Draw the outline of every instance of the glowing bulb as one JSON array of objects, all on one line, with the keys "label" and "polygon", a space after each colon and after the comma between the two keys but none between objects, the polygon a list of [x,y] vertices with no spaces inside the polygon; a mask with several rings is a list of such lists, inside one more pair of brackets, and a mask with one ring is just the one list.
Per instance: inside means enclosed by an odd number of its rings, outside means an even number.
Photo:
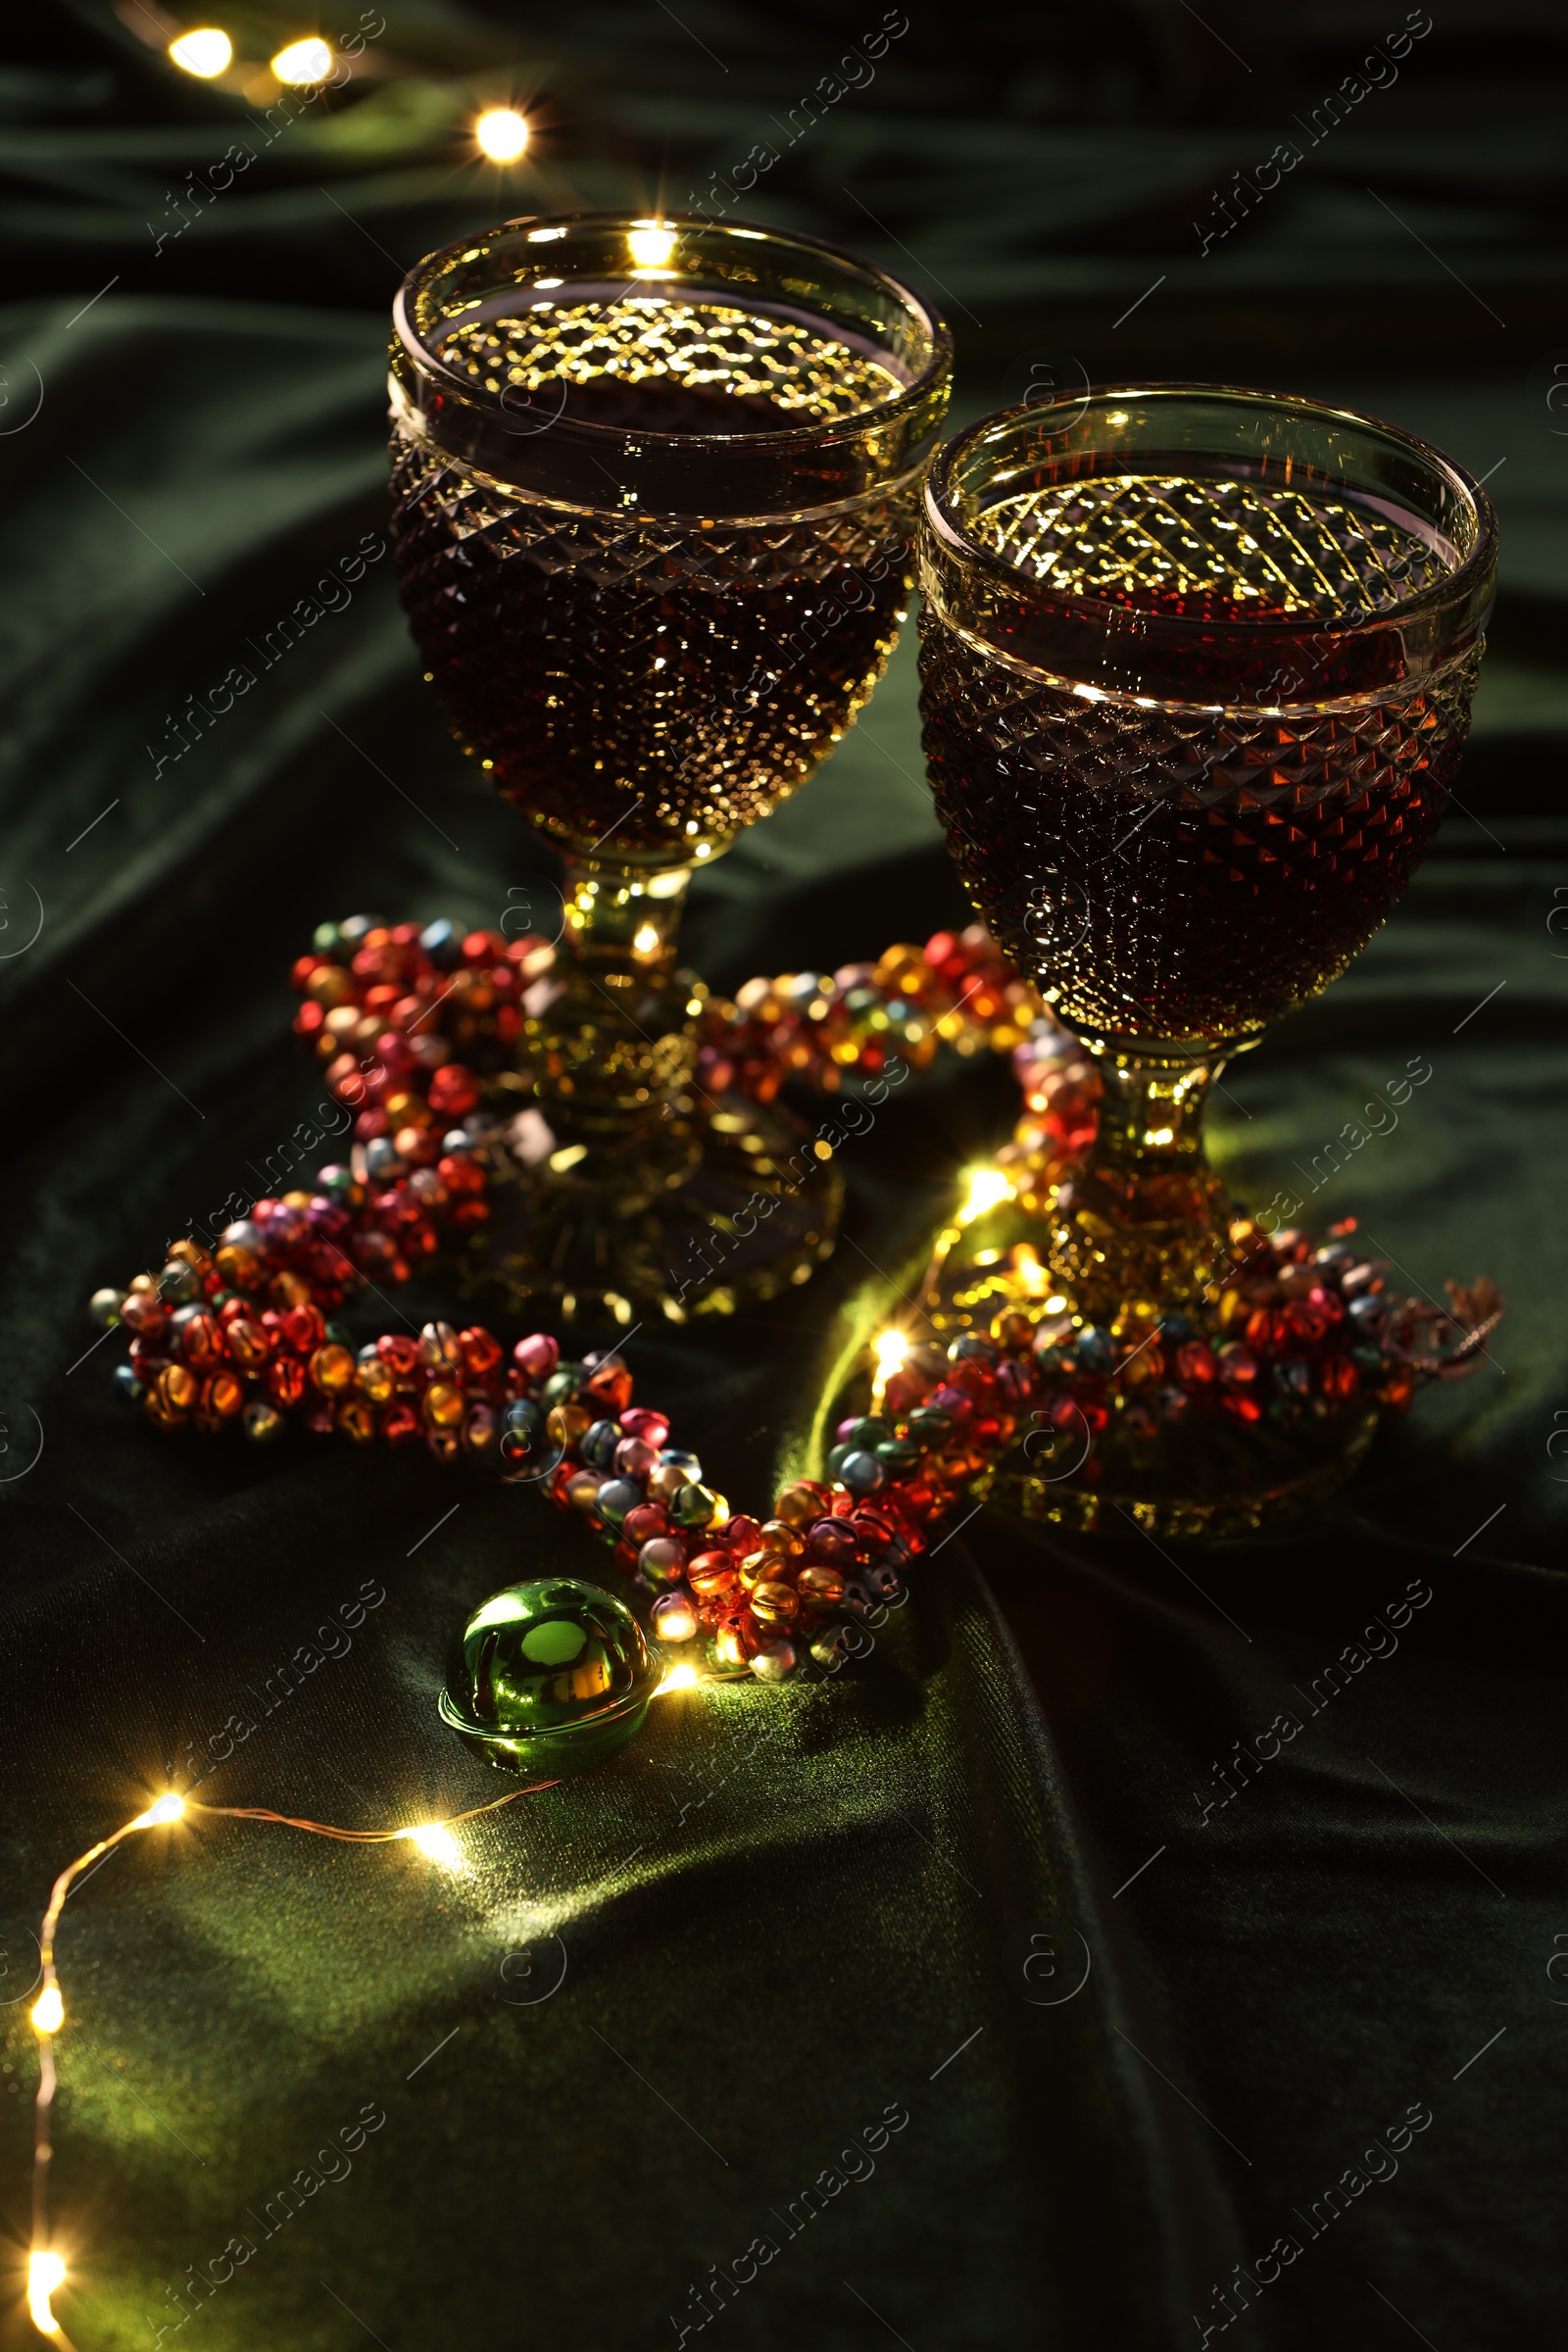
[{"label": "glowing bulb", "polygon": [[66,2265],[55,2252],[34,2250],[29,2254],[27,2290],[29,2311],[33,2324],[43,2334],[58,2334],[61,2326],[51,2308],[50,2297],[66,2280]]},{"label": "glowing bulb", "polygon": [[677,242],[677,231],[654,220],[636,224],[628,235],[628,245],[635,263],[643,270],[659,270],[668,264]]},{"label": "glowing bulb", "polygon": [[661,1695],[694,1687],[699,1679],[697,1669],[689,1663],[681,1663],[670,1667],[654,1695]]},{"label": "glowing bulb", "polygon": [[227,34],[220,29],[209,27],[194,29],[178,37],[169,45],[168,53],[174,64],[196,77],[211,78],[224,72],[233,58],[232,44]]},{"label": "glowing bulb", "polygon": [[171,1792],[161,1797],[130,1824],[132,1828],[143,1828],[175,1822],[182,1818],[184,1811],[184,1800],[180,1795]]},{"label": "glowing bulb", "polygon": [[969,1193],[958,1214],[959,1224],[967,1224],[1011,1196],[1012,1188],[1007,1176],[999,1168],[978,1168],[968,1172]]},{"label": "glowing bulb", "polygon": [[46,1985],[31,2009],[30,2016],[35,2031],[41,2034],[52,2034],[58,2032],[64,2024],[65,2014],[62,1994],[57,1985]]},{"label": "glowing bulb", "polygon": [[660,946],[660,933],[652,924],[644,924],[634,935],[633,946],[639,954],[650,955]]},{"label": "glowing bulb", "polygon": [[279,81],[292,86],[305,87],[324,81],[331,71],[332,53],[326,41],[315,36],[300,39],[286,46],[270,60],[270,70]]},{"label": "glowing bulb", "polygon": [[894,1328],[878,1334],[874,1343],[878,1375],[884,1381],[901,1367],[907,1355],[909,1343],[905,1333]]},{"label": "glowing bulb", "polygon": [[526,119],[513,108],[489,110],[479,117],[474,126],[474,134],[481,151],[493,162],[509,164],[519,160],[529,144],[530,132]]},{"label": "glowing bulb", "polygon": [[431,1860],[458,1871],[465,1870],[464,1856],[450,1830],[442,1823],[429,1823],[409,1828],[400,1833],[401,1838],[414,1843]]}]

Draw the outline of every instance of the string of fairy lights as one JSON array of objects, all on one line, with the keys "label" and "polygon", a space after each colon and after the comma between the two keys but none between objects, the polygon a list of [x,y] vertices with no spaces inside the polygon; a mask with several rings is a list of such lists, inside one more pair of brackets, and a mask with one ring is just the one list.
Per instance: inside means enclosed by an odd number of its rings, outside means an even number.
[{"label": "string of fairy lights", "polygon": [[[196,79],[227,85],[230,81],[253,102],[268,96],[268,81],[279,88],[316,92],[339,79],[352,63],[352,56],[317,33],[288,40],[264,66],[237,57],[234,41],[224,28],[208,24],[184,29],[168,42],[166,53],[175,67]],[[531,133],[527,117],[511,105],[481,110],[470,125],[476,147],[489,162],[505,167],[520,162],[529,148]]]},{"label": "string of fairy lights", "polygon": [[[291,1816],[262,1807],[209,1805],[170,1790],[72,1861],[56,1878],[39,1936],[43,1984],[29,2012],[38,2049],[39,2082],[35,2101],[31,2223],[26,2287],[29,2316],[35,2328],[65,2352],[74,2351],[51,2301],[68,2279],[68,2265],[52,2230],[50,2194],[54,2107],[59,2083],[54,2048],[68,2019],[55,1949],[62,1911],[75,1882],[133,1834],[178,1825],[195,1817],[270,1823],[342,1842],[363,1845],[413,1844],[432,1862],[458,1872],[465,1868],[462,1850],[453,1833],[458,1826],[558,1785],[554,1780],[510,1788],[501,1795],[440,1819],[389,1829],[356,1830]],[[675,1668],[655,1694],[690,1687],[697,1679],[691,1668]]]},{"label": "string of fairy lights", "polygon": [[191,1816],[270,1822],[340,1841],[361,1844],[413,1843],[435,1862],[461,1868],[462,1856],[452,1834],[456,1825],[509,1805],[517,1798],[558,1784],[543,1782],[508,1790],[502,1795],[440,1820],[387,1830],[359,1831],[289,1816],[266,1808],[207,1805],[170,1791],[72,1861],[56,1878],[39,1936],[43,1985],[29,2013],[38,2047],[39,2081],[34,2113],[31,2226],[27,2277],[28,2311],[34,2327],[67,2352],[74,2351],[51,2303],[68,2277],[66,2260],[52,2238],[49,2192],[53,2147],[51,2135],[58,2080],[54,2051],[68,2018],[54,1949],[63,1908],[76,1879],[133,1834],[177,1824]]}]

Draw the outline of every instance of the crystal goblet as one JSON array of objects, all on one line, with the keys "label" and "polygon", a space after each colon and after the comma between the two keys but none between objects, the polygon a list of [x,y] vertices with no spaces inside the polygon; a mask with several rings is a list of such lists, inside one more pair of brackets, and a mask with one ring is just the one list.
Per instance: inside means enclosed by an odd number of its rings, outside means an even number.
[{"label": "crystal goblet", "polygon": [[525,998],[524,1076],[547,1125],[547,1151],[514,1201],[507,1273],[514,1296],[552,1295],[564,1311],[687,1313],[694,1267],[709,1279],[694,1302],[721,1308],[805,1278],[832,1245],[837,1171],[802,1186],[787,1170],[803,1136],[777,1108],[703,1098],[692,1082],[704,990],[676,966],[675,935],[689,877],[798,788],[837,741],[879,676],[907,610],[920,479],[947,403],[952,342],[922,299],[871,265],[808,237],[740,224],[598,213],[517,220],[428,257],[397,296],[391,387],[395,559],[415,637],[459,741],[564,864],[563,952]]},{"label": "crystal goblet", "polygon": [[[1029,406],[986,417],[941,452],[927,483],[921,542],[922,716],[937,809],[968,892],[1009,957],[1097,1063],[1103,1094],[1087,1165],[1042,1174],[954,1241],[927,1303],[946,1332],[986,1331],[1000,1312],[1049,1308],[1064,1341],[1086,1329],[1118,1354],[1164,1335],[1220,1341],[1214,1314],[1245,1270],[1245,1238],[1203,1152],[1204,1099],[1225,1062],[1341,973],[1398,899],[1444,812],[1467,729],[1497,555],[1494,515],[1481,487],[1441,454],[1388,424],[1303,400],[1242,390],[1167,386],[1094,391],[1070,419]],[[1372,1414],[1317,1408],[1151,1435],[1149,1411],[1109,1420],[1097,1448],[1101,1494],[1020,1469],[1015,1487],[1042,1514],[1092,1525],[1116,1500],[1173,1531],[1244,1523],[1329,1491],[1370,1442]]]}]

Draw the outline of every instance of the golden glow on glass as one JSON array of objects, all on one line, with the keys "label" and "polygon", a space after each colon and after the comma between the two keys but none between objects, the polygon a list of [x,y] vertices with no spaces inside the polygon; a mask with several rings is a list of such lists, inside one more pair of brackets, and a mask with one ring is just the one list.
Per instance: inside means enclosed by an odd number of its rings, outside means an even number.
[{"label": "golden glow on glass", "polygon": [[[976,527],[985,546],[1039,581],[1049,580],[1054,597],[1107,596],[1127,604],[1162,606],[1172,596],[1217,599],[1225,606],[1259,608],[1271,618],[1304,612],[1333,623],[1341,614],[1384,612],[1446,577],[1445,557],[1387,516],[1321,491],[1149,472],[1022,487],[988,504]],[[1086,702],[1106,700],[1105,690],[1081,680],[1070,691]]]},{"label": "golden glow on glass", "polygon": [[1004,1171],[995,1167],[981,1167],[967,1171],[968,1193],[958,1214],[958,1223],[967,1225],[1012,1195],[1011,1183]]},{"label": "golden glow on glass", "polygon": [[677,241],[677,231],[656,220],[636,223],[628,233],[627,242],[635,263],[643,270],[659,270],[668,265]]},{"label": "golden glow on glass", "polygon": [[318,37],[313,36],[294,41],[270,59],[270,70],[280,82],[295,87],[311,86],[324,81],[331,72],[332,54],[329,44]]},{"label": "golden glow on glass", "polygon": [[[442,339],[443,357],[478,390],[495,396],[510,385],[514,399],[537,394],[546,417],[559,415],[563,398],[575,386],[671,389],[764,404],[784,422],[819,425],[870,413],[898,393],[899,381],[881,363],[802,322],[760,317],[732,303],[707,300],[695,304],[671,298],[667,270],[630,268],[635,286],[605,300],[548,299],[513,317],[486,318],[481,305],[457,311]],[[703,827],[694,814],[683,825],[696,853]],[[644,234],[663,240],[671,231],[645,228],[628,231],[631,243]],[[629,812],[622,803],[600,821],[623,821]]]},{"label": "golden glow on glass", "polygon": [[478,118],[474,126],[474,134],[481,151],[491,160],[500,164],[510,164],[518,160],[529,145],[530,129],[525,118],[514,108],[490,109]]},{"label": "golden glow on glass", "polygon": [[653,1695],[662,1695],[694,1687],[699,1680],[697,1669],[687,1662],[671,1666]]},{"label": "golden glow on glass", "polygon": [[66,2266],[59,2254],[46,2250],[34,2250],[29,2254],[27,2287],[29,2315],[36,2329],[49,2336],[60,2332],[60,2325],[51,2308],[51,2296],[65,2281]]},{"label": "golden glow on glass", "polygon": [[173,63],[183,71],[201,78],[211,78],[223,73],[231,62],[233,51],[229,36],[220,28],[206,27],[189,30],[170,43],[168,53]]},{"label": "golden glow on glass", "polygon": [[52,2034],[61,2030],[65,2020],[63,1998],[58,1985],[50,1984],[45,1987],[32,2007],[30,2015],[34,2030],[40,2034]]},{"label": "golden glow on glass", "polygon": [[644,924],[634,935],[633,946],[638,953],[646,956],[654,953],[661,945],[661,936],[656,927],[651,924]]}]

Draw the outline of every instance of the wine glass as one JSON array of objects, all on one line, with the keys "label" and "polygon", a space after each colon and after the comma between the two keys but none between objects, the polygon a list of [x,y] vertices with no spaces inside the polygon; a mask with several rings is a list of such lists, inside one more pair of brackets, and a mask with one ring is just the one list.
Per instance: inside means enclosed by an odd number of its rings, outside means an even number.
[{"label": "wine glass", "polygon": [[952,340],[922,299],[875,267],[808,236],[739,223],[586,213],[514,221],[438,252],[413,270],[397,296],[391,380],[395,561],[414,634],[458,740],[564,864],[563,952],[524,999],[523,1072],[547,1130],[516,1200],[503,1265],[514,1298],[551,1296],[565,1314],[659,1308],[673,1319],[804,1280],[831,1247],[840,1186],[832,1168],[800,1179],[804,1133],[779,1106],[706,1098],[693,1082],[704,989],[676,965],[676,931],[689,877],[804,782],[846,729],[880,674],[908,607],[920,480],[947,404]]},{"label": "wine glass", "polygon": [[[1341,973],[1397,901],[1444,813],[1465,738],[1496,562],[1495,517],[1478,483],[1435,450],[1388,424],[1310,401],[1244,390],[1175,385],[1094,391],[1071,417],[1026,406],[985,417],[939,454],[926,487],[921,543],[922,714],[936,807],[965,886],[1004,951],[1099,1066],[1100,1127],[1087,1163],[1047,1186],[1032,1216],[1015,1197],[968,1227],[932,1282],[928,1307],[943,1331],[987,1333],[996,1315],[1020,1308],[1103,1337],[1106,1361],[1171,1332],[1218,1345],[1249,1246],[1203,1152],[1203,1103],[1225,1062]],[[1256,1522],[1268,1507],[1327,1492],[1366,1446],[1375,1415],[1319,1412],[1306,1429],[1184,1428],[1153,1446],[1145,1415],[1120,1449],[1114,1419],[1097,1446],[1102,1493],[1175,1530]],[[1052,1515],[1094,1525],[1102,1505],[1066,1485],[1035,1501]]]}]

